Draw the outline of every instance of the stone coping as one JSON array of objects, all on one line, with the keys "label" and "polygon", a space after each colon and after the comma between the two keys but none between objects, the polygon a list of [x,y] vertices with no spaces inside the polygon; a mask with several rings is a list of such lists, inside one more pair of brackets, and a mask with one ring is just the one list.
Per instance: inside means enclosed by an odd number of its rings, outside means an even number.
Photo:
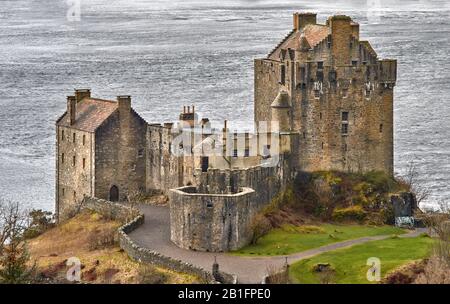
[{"label": "stone coping", "polygon": [[211,193],[191,193],[184,190],[191,189],[197,189],[196,187],[190,186],[186,186],[184,187],[170,189],[170,191],[177,194],[182,196],[203,197],[236,197],[243,196],[251,194],[256,192],[252,188],[244,187],[240,188],[240,191],[236,193],[225,193],[221,194]]}]

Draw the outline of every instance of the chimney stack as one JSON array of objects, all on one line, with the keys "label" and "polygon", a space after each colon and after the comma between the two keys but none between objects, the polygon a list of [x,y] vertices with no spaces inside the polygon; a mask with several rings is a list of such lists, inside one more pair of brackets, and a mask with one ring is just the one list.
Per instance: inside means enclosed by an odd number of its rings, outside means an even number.
[{"label": "chimney stack", "polygon": [[81,101],[82,99],[86,98],[90,98],[91,96],[91,94],[90,89],[75,89],[75,93],[76,101],[77,103]]},{"label": "chimney stack", "polygon": [[125,95],[123,96],[118,96],[117,98],[119,111],[119,115],[123,114],[124,113],[130,113],[131,111],[131,96]]},{"label": "chimney stack", "polygon": [[295,30],[301,30],[309,24],[317,24],[317,14],[315,13],[294,13],[293,18],[293,26]]},{"label": "chimney stack", "polygon": [[75,123],[76,117],[76,97],[74,96],[67,96],[67,112],[69,116],[69,121],[71,126],[72,125]]}]

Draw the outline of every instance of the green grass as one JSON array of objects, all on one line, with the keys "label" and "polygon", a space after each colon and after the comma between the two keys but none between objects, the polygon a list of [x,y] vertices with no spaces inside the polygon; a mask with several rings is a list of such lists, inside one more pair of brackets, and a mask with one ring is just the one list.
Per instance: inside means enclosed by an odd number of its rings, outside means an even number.
[{"label": "green grass", "polygon": [[335,271],[334,283],[361,284],[373,283],[367,280],[366,276],[367,272],[370,267],[366,265],[368,258],[373,257],[379,258],[381,262],[381,278],[390,271],[404,264],[427,257],[430,253],[433,242],[432,238],[422,236],[413,238],[393,238],[377,241],[373,241],[344,249],[340,249],[322,254],[309,259],[300,261],[291,265],[290,270],[290,276],[294,283],[320,283],[319,278],[312,270],[314,266],[319,263],[329,263]]},{"label": "green grass", "polygon": [[406,232],[404,230],[389,226],[346,225],[339,225],[325,224],[320,226],[304,226],[296,227],[291,225],[287,225],[282,228],[274,229],[266,235],[260,239],[256,245],[251,245],[243,248],[237,251],[231,253],[235,255],[256,256],[263,256],[286,255],[303,251],[310,249],[320,247],[332,243],[369,236],[402,234]]}]

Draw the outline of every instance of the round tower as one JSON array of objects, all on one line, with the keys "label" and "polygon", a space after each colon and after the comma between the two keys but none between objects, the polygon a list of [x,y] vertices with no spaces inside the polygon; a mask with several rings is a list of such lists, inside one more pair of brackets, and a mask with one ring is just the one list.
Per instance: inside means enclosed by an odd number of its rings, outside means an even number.
[{"label": "round tower", "polygon": [[279,121],[279,132],[286,132],[291,131],[291,106],[290,97],[287,91],[281,89],[277,96],[271,105],[271,113],[272,121]]}]

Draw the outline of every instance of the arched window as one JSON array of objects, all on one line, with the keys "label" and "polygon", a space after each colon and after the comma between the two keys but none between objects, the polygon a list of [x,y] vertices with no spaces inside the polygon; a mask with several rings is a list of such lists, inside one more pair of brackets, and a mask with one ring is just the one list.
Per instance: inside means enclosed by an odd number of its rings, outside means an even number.
[{"label": "arched window", "polygon": [[113,185],[110,190],[109,199],[109,200],[114,202],[119,200],[119,190],[117,186]]}]

